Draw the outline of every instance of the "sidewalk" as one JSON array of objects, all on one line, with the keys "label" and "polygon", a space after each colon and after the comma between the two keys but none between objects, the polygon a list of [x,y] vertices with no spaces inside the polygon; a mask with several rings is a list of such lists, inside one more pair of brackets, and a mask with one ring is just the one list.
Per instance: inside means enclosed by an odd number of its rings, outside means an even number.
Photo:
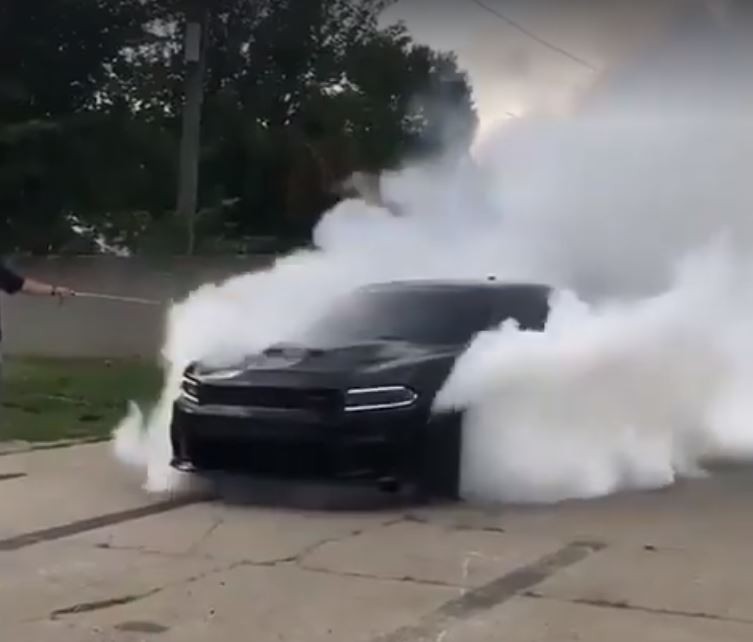
[{"label": "sidewalk", "polygon": [[114,465],[104,444],[0,457],[0,498],[6,510],[0,531],[0,628],[3,638],[21,642],[107,642],[236,640],[321,642],[565,642],[747,642],[753,638],[753,576],[751,569],[753,470],[730,469],[707,480],[690,482],[665,491],[547,508],[395,507],[376,510],[349,511],[253,504],[254,487],[246,488],[246,503],[200,498],[148,498],[139,489],[138,480]]}]

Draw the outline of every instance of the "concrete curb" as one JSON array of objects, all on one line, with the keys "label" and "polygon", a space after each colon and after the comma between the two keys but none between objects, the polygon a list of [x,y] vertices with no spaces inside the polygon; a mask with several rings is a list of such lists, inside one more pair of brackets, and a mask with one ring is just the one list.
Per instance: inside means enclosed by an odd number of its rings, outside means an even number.
[{"label": "concrete curb", "polygon": [[0,457],[42,450],[46,450],[62,448],[67,448],[82,445],[101,443],[109,440],[109,438],[99,437],[89,437],[91,438],[72,439],[49,442],[29,442],[18,440],[12,441],[0,442]]}]

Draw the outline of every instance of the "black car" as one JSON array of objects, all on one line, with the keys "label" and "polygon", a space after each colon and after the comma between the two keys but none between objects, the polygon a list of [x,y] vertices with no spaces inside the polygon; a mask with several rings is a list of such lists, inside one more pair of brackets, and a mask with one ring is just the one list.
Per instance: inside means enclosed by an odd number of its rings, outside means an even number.
[{"label": "black car", "polygon": [[550,288],[542,285],[489,282],[401,282],[364,287],[344,298],[294,343],[275,345],[229,369],[212,369],[197,363],[186,369],[180,398],[174,404],[172,426],[173,467],[186,471],[241,471],[258,476],[371,481],[386,490],[399,488],[405,482],[429,495],[455,496],[458,488],[460,444],[460,417],[450,414],[432,414],[432,403],[459,357],[477,333],[514,318],[523,329],[542,330],[548,317]]}]

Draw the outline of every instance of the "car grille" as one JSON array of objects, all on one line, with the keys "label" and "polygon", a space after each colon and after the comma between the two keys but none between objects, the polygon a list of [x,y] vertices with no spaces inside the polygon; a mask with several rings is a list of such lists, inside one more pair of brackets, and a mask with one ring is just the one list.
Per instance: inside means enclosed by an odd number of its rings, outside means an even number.
[{"label": "car grille", "polygon": [[245,386],[227,386],[206,385],[198,387],[198,399],[200,404],[269,409],[309,411],[318,413],[327,414],[336,412],[343,407],[342,395],[339,390],[319,389],[297,389],[273,387]]}]

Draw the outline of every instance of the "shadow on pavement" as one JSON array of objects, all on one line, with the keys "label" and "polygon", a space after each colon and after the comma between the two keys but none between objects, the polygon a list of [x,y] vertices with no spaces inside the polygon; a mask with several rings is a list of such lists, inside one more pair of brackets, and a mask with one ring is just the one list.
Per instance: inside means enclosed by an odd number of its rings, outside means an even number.
[{"label": "shadow on pavement", "polygon": [[263,480],[232,474],[215,474],[208,478],[211,484],[216,500],[229,505],[284,508],[314,511],[383,511],[417,507],[435,503],[419,498],[412,488],[407,488],[394,492],[386,492],[373,487],[358,485],[331,484],[314,482]]}]

